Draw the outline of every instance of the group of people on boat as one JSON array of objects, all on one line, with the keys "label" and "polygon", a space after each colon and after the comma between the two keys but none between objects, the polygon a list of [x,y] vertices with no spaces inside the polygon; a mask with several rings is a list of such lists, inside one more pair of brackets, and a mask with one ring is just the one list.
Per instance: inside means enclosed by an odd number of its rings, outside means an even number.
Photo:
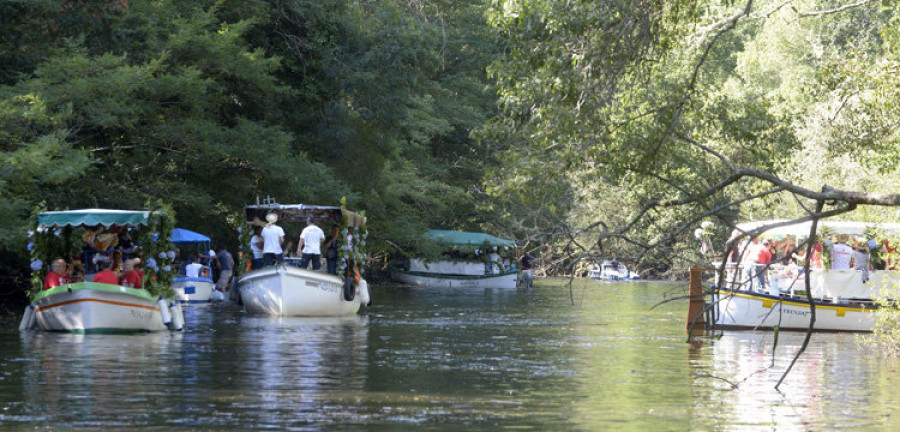
[{"label": "group of people on boat", "polygon": [[264,227],[254,226],[254,234],[250,241],[250,247],[252,254],[251,269],[259,269],[279,263],[283,263],[286,256],[289,258],[299,256],[298,267],[306,269],[311,265],[313,270],[320,270],[323,249],[326,262],[326,271],[331,274],[336,274],[338,257],[338,241],[340,234],[340,228],[336,223],[332,228],[331,235],[327,237],[322,229],[315,222],[315,217],[311,215],[306,217],[306,225],[299,235],[295,249],[293,241],[284,246],[285,231],[277,223],[278,217],[277,213],[270,213],[266,216],[267,222]]},{"label": "group of people on boat", "polygon": [[[117,260],[110,258],[99,260],[96,265],[101,269],[94,275],[93,282],[125,286],[139,289],[143,288],[143,266],[140,258],[127,259],[119,266]],[[80,281],[84,278],[75,274],[75,266],[68,264],[62,257],[54,260],[49,271],[44,280],[43,289],[48,290],[54,287]]]},{"label": "group of people on boat", "polygon": [[[733,266],[740,265],[745,279],[750,285],[750,290],[764,292],[770,287],[768,272],[772,266],[788,266],[797,268],[796,275],[802,275],[806,259],[806,246],[797,247],[792,238],[757,238],[734,243],[728,257],[729,264]],[[841,234],[832,239],[813,244],[810,260],[810,268],[817,271],[823,271],[825,266],[823,249],[830,258],[829,270],[847,270],[854,269],[860,272],[863,283],[868,282],[870,270],[894,269],[895,265],[888,260],[872,259],[872,252],[879,249],[889,253],[894,250],[886,240],[879,242],[873,239],[857,239],[850,235]],[[731,239],[737,238],[741,233],[735,230]]]}]

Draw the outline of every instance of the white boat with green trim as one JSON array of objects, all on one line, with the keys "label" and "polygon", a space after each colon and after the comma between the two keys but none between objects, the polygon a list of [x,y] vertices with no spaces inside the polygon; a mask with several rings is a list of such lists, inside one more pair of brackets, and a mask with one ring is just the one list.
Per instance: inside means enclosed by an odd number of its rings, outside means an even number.
[{"label": "white boat with green trim", "polygon": [[80,282],[55,287],[49,290],[43,291],[36,296],[32,305],[37,327],[43,330],[82,333],[127,333],[160,331],[169,329],[163,321],[158,300],[144,289],[137,289],[114,285],[89,282]]},{"label": "white boat with green trim", "polygon": [[[166,209],[159,212],[95,209],[44,212],[37,214],[38,224],[30,249],[32,254],[32,304],[27,307],[19,328],[23,331],[33,329],[79,333],[131,333],[183,329],[183,317],[180,304],[176,303],[169,284],[171,277],[171,257],[175,256],[168,239],[174,217]],[[67,277],[62,284],[43,289],[42,283],[48,271],[42,263],[79,253],[86,258],[93,255],[112,253],[105,246],[95,251],[96,243],[88,243],[99,233],[113,232],[125,228],[143,229],[141,250],[147,258],[142,288],[133,288],[114,284],[93,282],[90,264],[85,264],[84,281],[70,282]],[[83,263],[91,263],[90,259],[84,259]]]},{"label": "white boat with green trim", "polygon": [[[367,282],[361,278],[360,270],[365,261],[366,219],[364,215],[351,212],[339,207],[318,206],[299,204],[279,204],[271,202],[244,207],[247,224],[263,226],[269,214],[274,213],[281,224],[303,227],[308,216],[312,216],[317,224],[341,226],[339,241],[339,254],[336,275],[327,273],[325,264],[320,270],[302,269],[292,264],[297,261],[290,260],[250,271],[238,277],[238,287],[242,304],[248,313],[272,316],[310,316],[331,317],[355,315],[362,305],[369,305],[371,299]],[[249,230],[242,231],[242,244],[249,246]],[[238,269],[246,269],[246,262],[242,261]],[[325,229],[326,234],[332,229]]]},{"label": "white boat with green trim", "polygon": [[520,272],[508,259],[501,256],[501,252],[508,252],[510,248],[515,247],[515,242],[483,233],[439,230],[426,231],[425,238],[448,247],[443,255],[457,259],[447,260],[429,261],[423,258],[411,258],[402,263],[396,262],[390,266],[393,281],[416,286],[446,288],[473,287],[508,289],[516,288]]}]

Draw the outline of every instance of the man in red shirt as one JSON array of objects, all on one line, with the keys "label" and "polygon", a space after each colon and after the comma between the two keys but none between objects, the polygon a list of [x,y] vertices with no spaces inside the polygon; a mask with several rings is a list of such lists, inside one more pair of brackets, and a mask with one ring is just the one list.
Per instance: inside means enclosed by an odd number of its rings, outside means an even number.
[{"label": "man in red shirt", "polygon": [[142,289],[142,279],[138,271],[134,268],[139,259],[132,259],[124,262],[123,267],[123,275],[120,280],[120,285],[133,288]]},{"label": "man in red shirt", "polygon": [[112,270],[115,263],[113,259],[109,259],[103,262],[103,270],[95,275],[93,281],[96,283],[102,283],[115,285],[119,285],[119,278]]},{"label": "man in red shirt", "polygon": [[67,263],[61,258],[54,261],[51,266],[51,270],[45,278],[43,289],[46,290],[58,286],[68,284],[69,281],[66,275]]},{"label": "man in red shirt", "polygon": [[758,253],[756,261],[757,290],[761,292],[767,292],[767,268],[772,259],[772,255],[769,249],[771,242],[769,239],[764,239],[762,244],[758,249]]}]

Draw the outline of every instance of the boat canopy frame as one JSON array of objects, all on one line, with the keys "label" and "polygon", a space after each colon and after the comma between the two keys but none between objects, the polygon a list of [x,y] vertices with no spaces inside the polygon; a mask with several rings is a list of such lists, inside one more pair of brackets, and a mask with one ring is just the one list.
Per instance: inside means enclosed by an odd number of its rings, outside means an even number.
[{"label": "boat canopy frame", "polygon": [[266,214],[273,212],[278,214],[278,222],[304,224],[307,217],[312,216],[318,221],[328,221],[340,224],[345,218],[349,227],[361,227],[366,224],[367,218],[357,213],[334,206],[323,206],[300,204],[260,204],[256,205],[249,205],[244,208],[246,221],[251,225],[260,226],[266,226]]},{"label": "boat canopy frame", "polygon": [[38,223],[37,228],[39,232],[51,229],[67,227],[96,227],[100,226],[107,228],[114,226],[119,227],[127,227],[148,226],[151,211],[116,210],[92,208],[86,209],[59,211],[51,211],[41,212],[37,214]]}]

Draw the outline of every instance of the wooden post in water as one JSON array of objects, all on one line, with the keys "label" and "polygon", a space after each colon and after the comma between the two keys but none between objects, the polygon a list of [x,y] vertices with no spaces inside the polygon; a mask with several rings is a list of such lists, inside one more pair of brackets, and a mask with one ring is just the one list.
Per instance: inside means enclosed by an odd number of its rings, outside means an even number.
[{"label": "wooden post in water", "polygon": [[705,331],[706,325],[704,311],[704,300],[702,280],[702,274],[705,268],[693,265],[690,269],[689,302],[686,326],[686,331],[689,338],[702,335]]}]

